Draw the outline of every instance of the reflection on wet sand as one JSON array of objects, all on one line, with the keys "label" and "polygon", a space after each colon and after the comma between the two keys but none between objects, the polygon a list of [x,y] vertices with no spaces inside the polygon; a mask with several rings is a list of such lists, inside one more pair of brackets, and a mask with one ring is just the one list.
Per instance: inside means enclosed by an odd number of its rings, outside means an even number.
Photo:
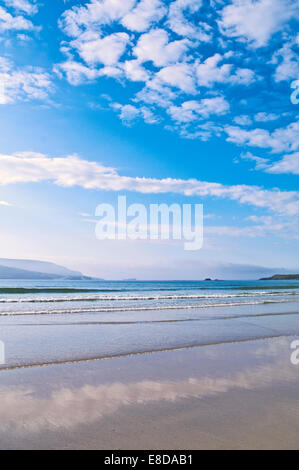
[{"label": "reflection on wet sand", "polygon": [[[47,395],[41,383],[33,387],[11,387],[7,385],[0,388],[0,412],[1,432],[16,430],[35,433],[45,429],[70,428],[83,424],[94,423],[105,416],[115,414],[123,407],[141,405],[145,406],[156,403],[170,403],[174,404],[182,400],[197,399],[199,408],[201,399],[218,396],[234,391],[255,390],[262,390],[273,385],[277,382],[285,384],[299,380],[297,369],[286,362],[285,353],[289,347],[289,340],[284,339],[260,344],[254,344],[250,352],[251,356],[250,364],[243,363],[242,370],[235,372],[216,370],[221,365],[218,361],[225,351],[225,346],[219,347],[213,347],[214,357],[209,359],[214,367],[213,372],[203,374],[200,372],[182,380],[171,377],[176,372],[167,368],[167,355],[176,353],[164,353],[165,380],[149,380],[144,377],[140,380],[123,383],[117,380],[107,383],[86,384],[77,388],[70,386],[63,386]],[[99,382],[99,369],[93,377],[89,375],[89,382],[93,378],[94,382]],[[241,353],[243,345],[234,345],[235,353]],[[179,375],[179,369],[184,368],[184,361],[180,360],[176,374]],[[57,374],[61,373],[63,367],[57,366]],[[260,357],[264,357],[264,363],[259,363]],[[192,351],[189,351],[188,359],[192,358]],[[117,362],[111,362],[112,366],[117,367]],[[281,357],[280,351],[284,351],[284,358]],[[204,360],[205,350],[200,358]],[[207,356],[210,348],[206,348]],[[232,359],[227,354],[227,360]],[[154,354],[151,361],[155,361]],[[147,374],[145,368],[143,376]]]}]

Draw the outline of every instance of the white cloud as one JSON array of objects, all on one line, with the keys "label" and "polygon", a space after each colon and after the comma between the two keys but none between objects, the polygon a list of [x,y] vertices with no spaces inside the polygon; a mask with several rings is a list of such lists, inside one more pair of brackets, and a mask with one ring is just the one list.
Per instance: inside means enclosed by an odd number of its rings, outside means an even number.
[{"label": "white cloud", "polygon": [[157,22],[164,17],[167,11],[165,6],[161,0],[141,0],[136,7],[124,16],[121,22],[126,28],[133,31],[142,32],[148,30],[151,25],[155,22]]},{"label": "white cloud", "polygon": [[98,163],[84,160],[75,155],[62,158],[53,158],[39,154],[27,152],[10,155],[0,154],[0,184],[5,185],[9,184],[50,181],[60,186],[67,187],[80,186],[86,189],[93,189],[115,191],[134,191],[146,194],[158,194],[173,193],[191,196],[225,198],[244,204],[248,204],[257,207],[267,209],[283,215],[294,216],[299,214],[299,192],[293,191],[267,190],[257,186],[241,185],[228,186],[219,183],[207,182],[194,179],[185,180],[169,178],[159,179],[153,178],[120,176],[113,168],[103,166]]},{"label": "white cloud", "polygon": [[149,124],[155,124],[159,122],[161,120],[147,107],[144,106],[140,108],[140,109],[142,116],[145,122]]},{"label": "white cloud", "polygon": [[192,94],[196,92],[195,80],[194,75],[194,71],[192,65],[185,63],[180,63],[172,65],[162,68],[156,75],[156,77],[163,82],[171,86],[176,87],[185,92]]},{"label": "white cloud", "polygon": [[140,62],[152,61],[157,67],[168,65],[178,62],[186,52],[189,46],[189,40],[184,40],[174,41],[169,43],[168,33],[162,29],[151,30],[149,33],[144,34],[140,37],[136,46],[133,50],[133,52]]},{"label": "white cloud", "polygon": [[224,83],[241,84],[248,85],[255,81],[255,75],[253,71],[249,69],[243,69],[237,68],[233,73],[234,66],[231,64],[226,64],[218,65],[224,58],[218,53],[208,58],[202,63],[197,63],[196,68],[196,73],[198,84],[199,86],[212,87],[217,83]]},{"label": "white cloud", "polygon": [[233,0],[232,3],[224,7],[221,13],[221,19],[219,23],[222,33],[230,37],[236,37],[249,42],[256,47],[266,46],[274,33],[279,31],[283,31],[283,27],[290,19],[299,17],[299,0]]},{"label": "white cloud", "polygon": [[207,118],[211,115],[221,115],[225,114],[229,111],[230,107],[228,102],[222,97],[216,97],[212,98],[207,98],[200,101],[189,101],[185,102],[180,106],[171,106],[168,111],[172,118],[174,120],[178,122],[190,122],[196,120],[200,118]]},{"label": "white cloud", "polygon": [[176,0],[170,4],[168,22],[170,29],[177,34],[191,39],[197,39],[201,41],[207,42],[211,39],[210,28],[206,23],[199,23],[197,20],[195,24],[188,20],[186,16],[185,17],[185,12],[191,15],[199,11],[202,6],[203,2],[202,0]]},{"label": "white cloud", "polygon": [[237,116],[234,118],[234,122],[239,125],[242,126],[248,126],[252,124],[252,120],[251,120],[250,116],[246,115],[240,115],[242,116]]},{"label": "white cloud", "polygon": [[[49,180],[53,180],[55,184],[67,187],[77,185],[85,187],[89,186],[88,181],[93,185],[92,181],[100,180],[101,178],[115,175],[115,171],[110,168],[104,167],[98,164],[81,160],[76,156],[71,156],[64,158],[50,158],[42,154],[30,152],[21,152],[11,155],[0,155],[0,165],[1,169],[0,184],[7,184],[25,182],[37,182]],[[15,172],[11,171],[15,165]]]},{"label": "white cloud", "polygon": [[250,69],[246,68],[237,68],[233,74],[229,77],[228,82],[232,84],[246,85],[247,86],[254,82],[260,77],[256,77],[254,71]]},{"label": "white cloud", "polygon": [[200,121],[196,123],[195,131],[194,129],[190,129],[185,126],[184,126],[179,129],[180,135],[186,138],[191,139],[199,139],[203,141],[208,141],[211,137],[212,135],[220,137],[219,136],[221,135],[222,129],[221,127],[210,121],[204,122],[205,121]]},{"label": "white cloud", "polygon": [[277,82],[294,79],[298,78],[299,74],[299,65],[298,61],[299,45],[299,33],[296,38],[284,44],[282,48],[278,50],[274,57],[273,63],[278,63],[275,73],[274,77]]},{"label": "white cloud", "polygon": [[31,31],[35,29],[33,23],[22,16],[14,16],[10,14],[7,10],[0,6],[0,32],[15,31]]},{"label": "white cloud", "polygon": [[285,152],[292,152],[299,149],[299,122],[294,122],[283,128],[279,128],[272,132],[267,130],[258,128],[259,129],[248,130],[235,126],[227,126],[223,129],[228,135],[227,141],[243,145],[253,146],[261,148],[270,148],[274,153]]},{"label": "white cloud", "polygon": [[125,105],[115,104],[113,106],[115,109],[120,111],[120,119],[126,123],[130,123],[131,121],[135,121],[136,118],[139,117],[139,109],[135,106],[129,104]]},{"label": "white cloud", "polygon": [[299,239],[298,227],[298,219],[285,220],[283,217],[261,216],[251,216],[247,219],[255,224],[254,225],[244,226],[205,226],[205,233],[209,235],[236,237],[240,237],[240,236],[253,238],[260,237],[267,237],[271,235],[282,237],[289,239]]},{"label": "white cloud", "polygon": [[173,101],[177,98],[177,92],[175,92],[170,88],[164,85],[160,80],[155,79],[148,81],[145,87],[141,91],[136,94],[134,101],[138,102],[141,101],[148,104],[157,106],[163,108],[167,108],[172,105]]},{"label": "white cloud", "polygon": [[100,75],[99,71],[93,68],[89,68],[82,64],[73,60],[69,60],[65,62],[54,67],[54,71],[61,77],[65,74],[67,79],[69,83],[76,86],[88,80],[93,80],[99,77]]},{"label": "white cloud", "polygon": [[230,75],[231,71],[232,65],[228,64],[224,64],[220,66],[217,66],[222,59],[221,54],[215,54],[215,55],[206,59],[204,63],[200,64],[196,67],[196,72],[198,83],[201,86],[212,87],[214,83],[225,82]]},{"label": "white cloud", "polygon": [[135,121],[140,118],[149,124],[154,124],[158,122],[158,118],[154,114],[149,108],[144,106],[138,107],[130,104],[122,105],[118,103],[112,103],[111,107],[118,111],[120,119],[126,124],[130,125]]},{"label": "white cloud", "polygon": [[258,170],[263,170],[267,168],[269,160],[258,156],[254,156],[252,153],[248,152],[244,154],[241,154],[241,159],[255,162],[255,169]]},{"label": "white cloud", "polygon": [[4,201],[0,201],[0,206],[12,207],[11,206],[13,205],[11,203]]},{"label": "white cloud", "polygon": [[115,66],[106,66],[102,68],[99,72],[99,76],[106,76],[111,77],[117,79],[123,76],[123,72],[117,65]]},{"label": "white cloud", "polygon": [[296,153],[286,155],[279,161],[272,164],[267,170],[268,173],[281,174],[292,174],[299,175],[299,152],[294,152]]},{"label": "white cloud", "polygon": [[48,74],[37,68],[21,69],[14,69],[12,64],[6,59],[0,58],[0,105],[13,103],[19,100],[37,99],[38,100],[46,100],[49,94],[52,90],[52,83]]},{"label": "white cloud", "polygon": [[12,67],[13,66],[11,61],[9,59],[0,56],[0,72],[8,72]]},{"label": "white cloud", "polygon": [[117,78],[125,77],[132,81],[141,81],[146,82],[150,77],[149,72],[136,60],[125,61],[124,63],[117,63],[114,65],[107,65],[99,69],[93,64],[88,66],[76,61],[71,58],[64,62],[54,66],[54,72],[61,78],[65,75],[70,84],[76,86],[84,83],[87,81],[93,81],[101,77],[106,76]]},{"label": "white cloud", "polygon": [[136,81],[146,82],[149,78],[150,76],[150,72],[149,72],[140,64],[138,60],[126,60],[123,66],[126,76],[129,80]]},{"label": "white cloud", "polygon": [[199,108],[199,102],[197,101],[188,101],[181,104],[183,105],[180,106],[170,106],[168,113],[171,115],[172,119],[178,122],[185,123],[193,121],[200,118],[199,117],[197,113],[197,112]]},{"label": "white cloud", "polygon": [[260,122],[266,122],[273,121],[279,119],[279,116],[273,113],[259,112],[261,113],[257,113],[254,117],[255,121]]},{"label": "white cloud", "polygon": [[109,66],[116,64],[125,51],[127,45],[129,41],[129,36],[125,33],[115,33],[100,39],[97,34],[91,35],[88,36],[87,40],[80,38],[76,41],[73,41],[72,45],[76,48],[79,54],[84,59],[85,63],[94,64],[100,63]]},{"label": "white cloud", "polygon": [[4,3],[9,7],[11,7],[18,11],[21,11],[30,15],[37,13],[38,8],[36,3],[35,0],[4,0]]},{"label": "white cloud", "polygon": [[[275,152],[294,152],[297,148],[293,141],[297,136],[296,124],[272,132],[264,129],[241,129],[237,126],[250,126],[255,122],[268,122],[276,120],[273,113],[260,112],[251,116],[244,115],[240,108],[246,101],[238,95],[232,95],[232,87],[250,85],[259,81],[263,87],[264,67],[276,68],[275,80],[290,73],[290,63],[294,74],[294,57],[287,61],[290,45],[293,54],[299,43],[290,23],[281,38],[286,43],[277,54],[269,51],[269,57],[275,57],[268,63],[262,50],[260,56],[256,55],[253,60],[243,46],[238,45],[239,40],[255,46],[267,45],[273,34],[285,27],[287,22],[297,17],[298,0],[238,0],[206,2],[202,0],[172,0],[168,2],[161,0],[89,0],[65,11],[59,24],[70,38],[61,45],[61,51],[67,55],[65,62],[55,66],[54,70],[74,85],[97,80],[104,76],[114,78],[123,85],[128,81],[137,82],[127,88],[129,94],[124,114],[136,108],[137,119],[141,118],[141,106],[155,114],[160,113],[160,120],[168,119],[164,126],[179,132],[183,137],[205,139],[220,135],[219,126],[216,122],[202,123],[192,130],[192,123],[216,113],[211,107],[216,101],[212,99],[218,96],[218,114],[223,114],[228,111],[227,104],[228,98],[220,103],[219,96],[225,93],[233,97],[231,104],[238,109],[235,113],[234,125],[226,125],[224,132],[228,134],[227,141],[270,149]],[[188,108],[198,95],[203,92],[202,87],[208,88],[206,99],[197,110]],[[250,92],[247,102],[249,110],[253,96]],[[174,118],[175,124],[169,125],[168,114]],[[219,17],[220,32],[215,22],[215,14]],[[208,58],[206,45],[202,41],[210,41]],[[120,96],[113,96],[112,101],[119,102]],[[134,118],[129,120],[121,118],[125,122],[134,122]],[[221,31],[230,38],[224,38]],[[215,40],[218,44],[216,53]],[[151,116],[147,122],[152,122]]]},{"label": "white cloud", "polygon": [[68,35],[75,37],[79,36],[83,31],[90,30],[98,31],[101,26],[110,24],[114,21],[119,21],[136,5],[136,0],[92,0],[84,6],[75,6],[68,10],[64,13],[60,22],[61,26]]}]

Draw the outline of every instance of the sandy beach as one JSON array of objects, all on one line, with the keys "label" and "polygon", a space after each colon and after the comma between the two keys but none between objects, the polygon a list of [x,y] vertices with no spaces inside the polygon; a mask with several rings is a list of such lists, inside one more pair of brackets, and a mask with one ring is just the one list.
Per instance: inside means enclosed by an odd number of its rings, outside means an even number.
[{"label": "sandy beach", "polygon": [[0,449],[103,449],[140,450],[245,449],[298,449],[299,422],[298,403],[299,368],[291,362],[291,343],[299,337],[299,284],[274,286],[258,281],[254,282],[184,283],[88,283],[84,290],[81,283],[72,283],[72,292],[66,295],[65,281],[50,283],[44,287],[39,283],[31,283],[25,287],[3,287],[0,310],[0,338],[5,350],[5,357],[0,366]]},{"label": "sandy beach", "polygon": [[299,368],[290,363],[290,344],[294,337],[276,339],[249,341],[231,344],[198,347],[168,352],[135,355],[124,357],[78,363],[39,367],[26,367],[16,370],[2,370],[0,392],[0,449],[229,449],[298,449],[299,419],[298,402]]}]

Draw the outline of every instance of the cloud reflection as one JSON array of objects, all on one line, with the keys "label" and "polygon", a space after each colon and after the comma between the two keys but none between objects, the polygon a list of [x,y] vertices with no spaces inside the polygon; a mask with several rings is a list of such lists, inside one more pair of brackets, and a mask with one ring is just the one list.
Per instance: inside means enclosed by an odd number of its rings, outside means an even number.
[{"label": "cloud reflection", "polygon": [[106,415],[115,413],[122,407],[132,405],[143,405],[160,402],[173,403],[183,399],[194,398],[200,399],[226,393],[235,389],[244,390],[262,389],[278,381],[290,382],[299,379],[292,366],[286,366],[286,362],[281,360],[271,364],[258,366],[230,376],[214,378],[209,376],[178,381],[154,381],[148,380],[126,383],[117,382],[95,386],[87,385],[77,389],[63,388],[54,392],[48,397],[38,397],[33,389],[22,388],[11,390],[5,387],[0,388],[0,420],[2,428],[25,429],[32,432],[37,432],[43,429],[68,428],[81,424],[93,423]]}]

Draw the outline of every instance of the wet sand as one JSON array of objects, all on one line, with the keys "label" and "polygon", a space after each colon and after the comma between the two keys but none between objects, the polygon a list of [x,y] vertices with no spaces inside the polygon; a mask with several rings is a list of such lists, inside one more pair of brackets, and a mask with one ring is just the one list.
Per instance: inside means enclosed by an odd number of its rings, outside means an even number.
[{"label": "wet sand", "polygon": [[0,370],[0,449],[222,449],[297,449],[299,445],[299,367],[290,363],[290,342],[297,337],[282,337],[269,339],[260,339],[170,351],[150,353],[68,364],[26,367],[15,370]]},{"label": "wet sand", "polygon": [[223,344],[252,340],[285,337],[299,334],[299,302],[291,302],[287,304],[272,304],[199,309],[177,309],[170,312],[149,310],[145,312],[133,311],[129,313],[118,312],[107,314],[93,312],[77,315],[52,314],[42,315],[18,315],[0,316],[0,338],[5,344],[5,364],[0,364],[0,369],[13,369],[47,364],[58,365],[112,357],[131,356],[139,353],[165,351],[201,346]]}]

